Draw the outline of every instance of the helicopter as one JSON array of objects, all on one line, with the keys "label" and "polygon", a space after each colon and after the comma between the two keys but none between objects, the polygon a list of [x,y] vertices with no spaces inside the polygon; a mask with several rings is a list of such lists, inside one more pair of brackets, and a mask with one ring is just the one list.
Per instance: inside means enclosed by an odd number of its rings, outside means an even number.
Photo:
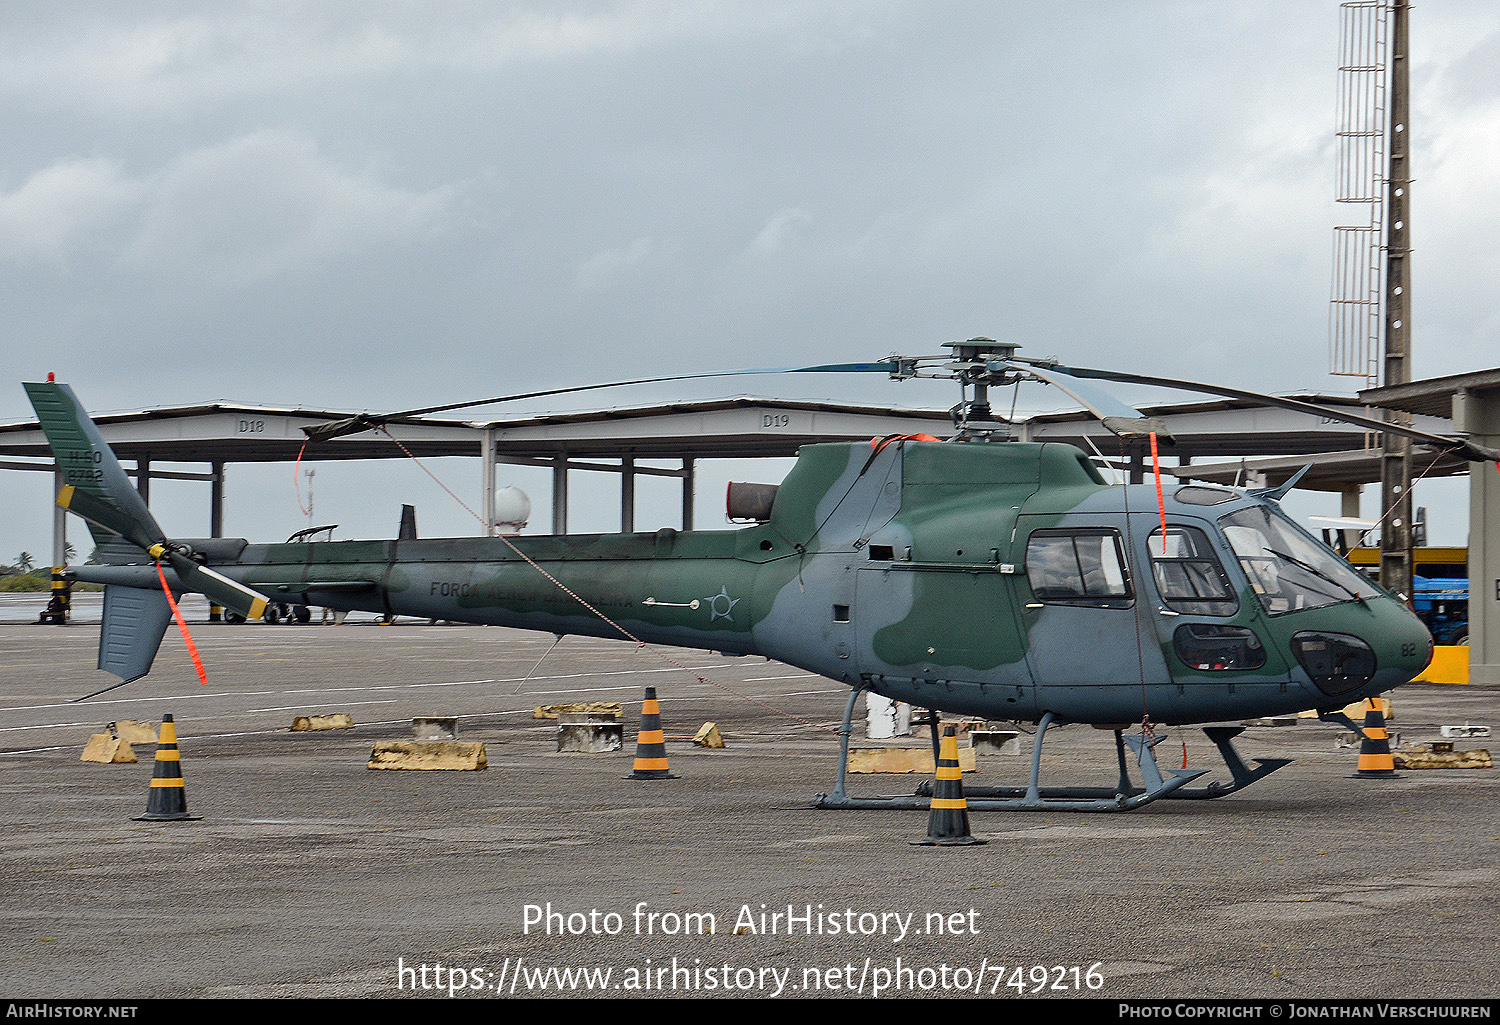
[{"label": "helicopter", "polygon": [[[867,692],[927,710],[936,755],[939,713],[1036,724],[1028,785],[974,792],[971,809],[1123,811],[1164,799],[1218,798],[1237,791],[1289,763],[1281,758],[1246,764],[1232,744],[1243,728],[1223,723],[1315,710],[1324,720],[1360,731],[1340,710],[1412,680],[1431,661],[1433,639],[1404,601],[1361,575],[1287,516],[1278,504],[1296,478],[1274,490],[1108,483],[1089,454],[1069,444],[1016,442],[988,405],[990,389],[1029,380],[1059,387],[1121,438],[1169,443],[1166,427],[1092,386],[1091,379],[1158,385],[1243,397],[1406,435],[1477,461],[1500,458],[1484,446],[1292,400],[1164,378],[1064,366],[1056,360],[1020,358],[1011,343],[971,338],[945,354],[753,372],[876,373],[957,380],[962,390],[950,439],[919,435],[804,446],[780,485],[730,485],[728,514],[745,525],[729,529],[616,534],[418,539],[406,530],[395,540],[252,544],[242,538],[168,539],[69,387],[53,382],[25,385],[64,478],[58,503],[85,520],[100,546],[94,563],[68,569],[70,578],[105,585],[98,667],[128,683],[147,674],[183,591],[198,592],[240,616],[258,619],[272,602],[638,641],[774,659],[849,685],[836,787],[813,802],[823,808],[927,808],[923,795],[855,798],[844,789],[855,700]],[[1114,731],[1120,779],[1111,787],[1042,787],[1038,767],[1049,727],[1087,723]],[[1232,780],[1189,786],[1208,770],[1161,770],[1153,754],[1158,726],[1201,726],[1224,759]],[[304,428],[313,442],[373,428],[391,419],[511,399],[606,387],[588,385],[346,420]],[[1141,769],[1142,786],[1129,779],[1127,745]],[[648,380],[668,381],[728,374],[694,374]]]}]

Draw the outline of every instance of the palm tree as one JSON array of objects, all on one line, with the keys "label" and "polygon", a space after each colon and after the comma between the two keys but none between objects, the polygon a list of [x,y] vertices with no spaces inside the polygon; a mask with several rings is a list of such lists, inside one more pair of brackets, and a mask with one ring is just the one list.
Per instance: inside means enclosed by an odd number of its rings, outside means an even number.
[{"label": "palm tree", "polygon": [[23,573],[27,572],[33,568],[34,564],[33,556],[28,551],[22,551],[19,556],[16,563],[17,568]]}]

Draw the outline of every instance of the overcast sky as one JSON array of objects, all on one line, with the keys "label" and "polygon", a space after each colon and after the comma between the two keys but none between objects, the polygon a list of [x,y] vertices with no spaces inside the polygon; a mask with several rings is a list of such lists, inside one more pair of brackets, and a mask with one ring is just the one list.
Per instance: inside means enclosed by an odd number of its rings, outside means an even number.
[{"label": "overcast sky", "polygon": [[[1280,392],[1355,392],[1361,380],[1329,375],[1328,330],[1334,225],[1365,222],[1367,211],[1334,202],[1340,10],[1335,0],[1068,2],[638,2],[0,4],[0,102],[9,142],[0,152],[0,309],[7,384],[0,388],[0,422],[33,416],[19,383],[55,371],[96,412],[216,400],[385,411],[519,390],[647,375],[937,352],[943,342],[982,334],[1021,343],[1024,353]],[[1413,329],[1417,378],[1499,366],[1500,7],[1491,0],[1425,0],[1412,11]],[[473,532],[468,516],[412,469],[338,466],[317,466],[316,504],[350,536],[391,536],[403,501],[417,503],[424,534]],[[939,384],[758,378],[553,401],[551,409],[745,393],[947,407],[956,397]],[[290,467],[232,467],[228,533],[274,541],[303,523]],[[6,472],[0,560],[50,552],[50,478]],[[206,534],[206,485],[155,485],[152,501],[169,533]],[[475,502],[478,469],[459,462],[438,469]],[[579,510],[577,529],[613,529],[610,502],[597,523]],[[716,524],[706,493],[699,526]]]}]

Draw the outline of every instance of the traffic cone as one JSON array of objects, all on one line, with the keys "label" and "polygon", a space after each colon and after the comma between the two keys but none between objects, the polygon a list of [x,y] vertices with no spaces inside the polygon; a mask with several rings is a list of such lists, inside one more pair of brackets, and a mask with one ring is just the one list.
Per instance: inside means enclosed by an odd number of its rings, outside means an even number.
[{"label": "traffic cone", "polygon": [[175,725],[172,715],[163,716],[147,808],[143,815],[133,818],[140,821],[198,820],[200,816],[190,815],[187,810]]},{"label": "traffic cone", "polygon": [[1391,778],[1400,776],[1394,770],[1394,764],[1381,705],[1378,699],[1369,699],[1366,703],[1366,713],[1362,729],[1363,737],[1356,772],[1352,778],[1363,777],[1378,777]]},{"label": "traffic cone", "polygon": [[989,842],[970,836],[966,801],[963,794],[961,769],[959,763],[955,728],[951,726],[945,728],[935,769],[935,781],[930,806],[928,834],[923,841],[913,841],[914,845],[981,845]]},{"label": "traffic cone", "polygon": [[633,772],[625,779],[669,779],[678,778],[669,769],[655,688],[648,687],[645,692]]}]

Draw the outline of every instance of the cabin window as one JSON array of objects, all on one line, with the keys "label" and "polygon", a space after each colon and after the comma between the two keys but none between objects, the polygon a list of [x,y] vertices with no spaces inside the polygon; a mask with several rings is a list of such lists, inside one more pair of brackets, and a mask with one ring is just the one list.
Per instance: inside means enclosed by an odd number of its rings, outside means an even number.
[{"label": "cabin window", "polygon": [[1188,485],[1178,489],[1173,496],[1176,501],[1187,504],[1208,506],[1222,504],[1238,497],[1237,493],[1228,489],[1195,485]]},{"label": "cabin window", "polygon": [[1267,505],[1258,505],[1224,516],[1218,521],[1265,610],[1273,615],[1353,601],[1359,603],[1380,593],[1378,589],[1325,546],[1321,545],[1280,512]]},{"label": "cabin window", "polygon": [[1185,665],[1201,671],[1230,671],[1259,669],[1267,663],[1265,650],[1256,634],[1248,628],[1201,623],[1188,623],[1178,628],[1173,635],[1174,648]]},{"label": "cabin window", "polygon": [[1036,531],[1029,537],[1026,556],[1026,573],[1032,592],[1043,603],[1103,605],[1114,607],[1128,606],[1133,596],[1127,566],[1118,532],[1106,529]]},{"label": "cabin window", "polygon": [[1167,609],[1184,614],[1227,617],[1238,612],[1238,600],[1224,570],[1205,533],[1193,527],[1171,526],[1166,529],[1164,544],[1162,531],[1159,527],[1150,534],[1149,544],[1154,580],[1159,596]]},{"label": "cabin window", "polygon": [[850,606],[846,605],[836,604],[833,607],[833,621],[839,623],[846,623],[850,622]]}]

